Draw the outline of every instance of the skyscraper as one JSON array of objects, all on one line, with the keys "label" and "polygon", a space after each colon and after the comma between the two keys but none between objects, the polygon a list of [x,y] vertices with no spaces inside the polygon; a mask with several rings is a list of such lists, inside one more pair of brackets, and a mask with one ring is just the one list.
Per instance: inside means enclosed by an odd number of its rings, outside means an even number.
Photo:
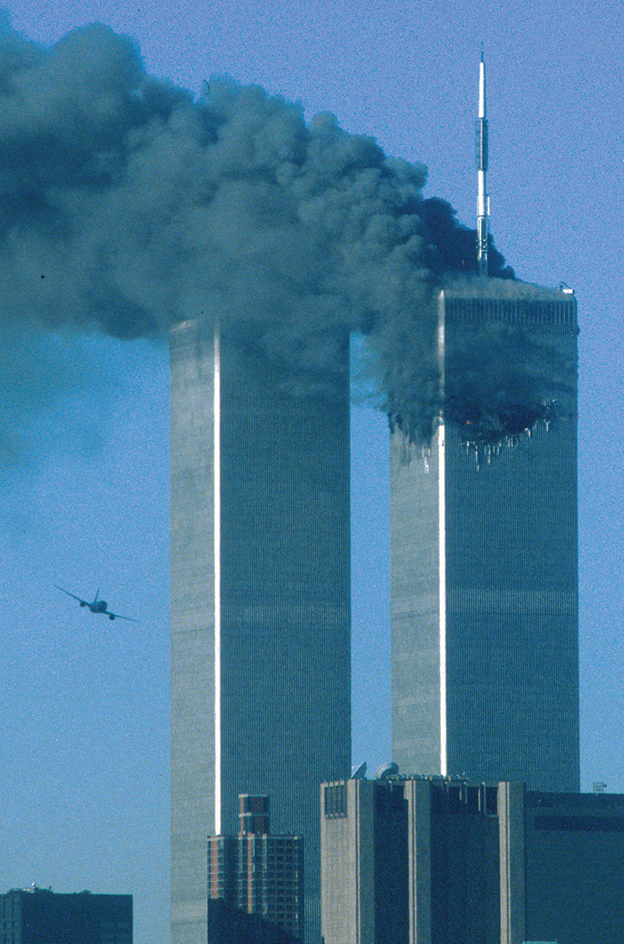
[{"label": "skyscraper", "polygon": [[481,279],[441,292],[439,301],[440,353],[443,376],[455,351],[467,349],[482,330],[518,331],[547,358],[544,365],[557,392],[553,423],[542,423],[488,460],[463,445],[470,428],[443,422],[434,436],[430,457],[406,459],[406,440],[399,430],[391,436],[392,659],[392,719],[393,758],[404,772],[459,774],[477,779],[525,781],[531,790],[577,791],[579,782],[576,386],[576,302],[570,290],[555,291],[496,279]]},{"label": "skyscraper", "polygon": [[174,944],[205,944],[207,913],[206,837],[236,832],[239,793],[271,795],[273,831],[304,836],[307,941],[317,941],[320,921],[318,788],[321,781],[347,774],[350,762],[350,609],[349,422],[347,352],[340,378],[298,373],[267,357],[251,341],[225,336],[215,343],[214,328],[191,320],[175,327],[171,340],[171,537],[172,841],[172,930]]},{"label": "skyscraper", "polygon": [[[438,352],[444,406],[429,458],[408,461],[410,449],[401,430],[393,430],[391,445],[392,673],[393,757],[405,771],[466,775],[477,779],[526,781],[530,789],[575,791],[579,784],[578,649],[576,301],[570,289],[554,290],[488,277],[490,199],[487,193],[488,143],[484,54],[480,55],[478,113],[476,128],[477,186],[477,280],[459,281],[439,293]],[[547,390],[550,403],[540,402],[540,392]]]}]

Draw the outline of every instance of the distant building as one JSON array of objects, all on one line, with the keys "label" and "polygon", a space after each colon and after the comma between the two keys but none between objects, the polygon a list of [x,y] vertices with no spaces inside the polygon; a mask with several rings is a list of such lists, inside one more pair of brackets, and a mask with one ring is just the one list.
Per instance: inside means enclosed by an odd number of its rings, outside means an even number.
[{"label": "distant building", "polygon": [[117,895],[93,894],[87,891],[77,893],[61,894],[34,886],[25,890],[12,890],[0,896],[0,944],[133,944],[133,900],[131,895]]},{"label": "distant building", "polygon": [[527,944],[531,942],[556,942],[560,944],[622,944],[624,929],[624,795],[527,792],[520,783],[477,784],[442,778],[394,778],[384,781],[352,780],[324,784],[321,789],[322,811],[322,925],[325,944]]},{"label": "distant building", "polygon": [[[439,298],[439,355],[445,378],[456,377],[478,338],[485,347],[498,337],[523,338],[514,358],[493,355],[496,393],[506,399],[504,409],[489,415],[490,403],[471,402],[471,388],[458,390],[448,407],[452,420],[437,428],[427,462],[417,456],[406,462],[406,437],[397,424],[391,436],[392,678],[392,755],[403,770],[422,770],[474,779],[522,781],[532,790],[579,790],[578,586],[577,569],[577,306],[573,293],[489,278],[442,291]],[[530,437],[519,433],[536,418],[521,402],[541,370],[556,393],[557,421],[537,423]],[[516,444],[487,459],[505,435]],[[475,451],[467,449],[464,439],[474,436]]]},{"label": "distant building", "polygon": [[[269,811],[269,797],[241,795],[239,799],[239,833],[235,836],[213,836],[208,839],[208,902],[219,900],[227,907],[209,906],[209,944],[228,944],[232,940],[256,941],[269,944],[302,940],[304,924],[303,865],[303,838],[296,836],[270,834]],[[254,916],[254,921],[245,919],[249,916]]]}]

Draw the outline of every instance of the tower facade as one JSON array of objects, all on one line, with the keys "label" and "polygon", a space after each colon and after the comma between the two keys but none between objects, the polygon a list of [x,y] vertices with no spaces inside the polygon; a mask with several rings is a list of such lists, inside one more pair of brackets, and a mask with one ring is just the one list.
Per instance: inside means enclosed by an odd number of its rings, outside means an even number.
[{"label": "tower facade", "polygon": [[406,457],[406,442],[400,430],[393,433],[391,447],[392,660],[392,754],[403,772],[458,774],[479,780],[525,781],[531,790],[576,791],[579,786],[576,377],[576,303],[572,293],[483,279],[440,295],[440,353],[443,376],[452,352],[466,346],[484,326],[521,330],[532,342],[554,352],[563,376],[550,378],[558,388],[557,417],[547,428],[543,423],[487,461],[464,447],[460,427],[443,423],[437,430],[428,459]]},{"label": "tower facade", "polygon": [[172,917],[173,944],[205,944],[207,936],[207,835],[236,833],[239,794],[270,794],[274,832],[304,837],[306,941],[316,942],[320,933],[318,788],[328,776],[345,776],[350,764],[350,616],[349,423],[347,352],[341,381],[316,375],[314,384],[281,368],[252,346],[224,336],[216,341],[213,328],[193,320],[176,326],[171,339],[171,475]]}]

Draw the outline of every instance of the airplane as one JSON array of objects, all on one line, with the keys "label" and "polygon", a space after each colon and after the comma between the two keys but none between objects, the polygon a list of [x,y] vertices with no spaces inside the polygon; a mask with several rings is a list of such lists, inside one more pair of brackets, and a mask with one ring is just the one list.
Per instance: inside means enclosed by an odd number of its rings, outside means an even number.
[{"label": "airplane", "polygon": [[65,593],[79,602],[81,608],[87,606],[91,613],[107,615],[110,620],[121,619],[138,622],[136,619],[109,612],[107,601],[99,598],[99,588],[96,594],[94,601],[90,602],[82,599],[57,585],[53,585],[58,589]]}]

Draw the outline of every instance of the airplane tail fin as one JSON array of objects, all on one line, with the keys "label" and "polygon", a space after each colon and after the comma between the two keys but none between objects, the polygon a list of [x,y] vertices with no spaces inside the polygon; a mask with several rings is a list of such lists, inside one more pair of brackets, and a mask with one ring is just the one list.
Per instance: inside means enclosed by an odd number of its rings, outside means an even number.
[{"label": "airplane tail fin", "polygon": [[99,593],[99,589],[100,589],[99,587],[96,593],[95,598],[93,602],[94,602],[94,604],[98,602]]}]

